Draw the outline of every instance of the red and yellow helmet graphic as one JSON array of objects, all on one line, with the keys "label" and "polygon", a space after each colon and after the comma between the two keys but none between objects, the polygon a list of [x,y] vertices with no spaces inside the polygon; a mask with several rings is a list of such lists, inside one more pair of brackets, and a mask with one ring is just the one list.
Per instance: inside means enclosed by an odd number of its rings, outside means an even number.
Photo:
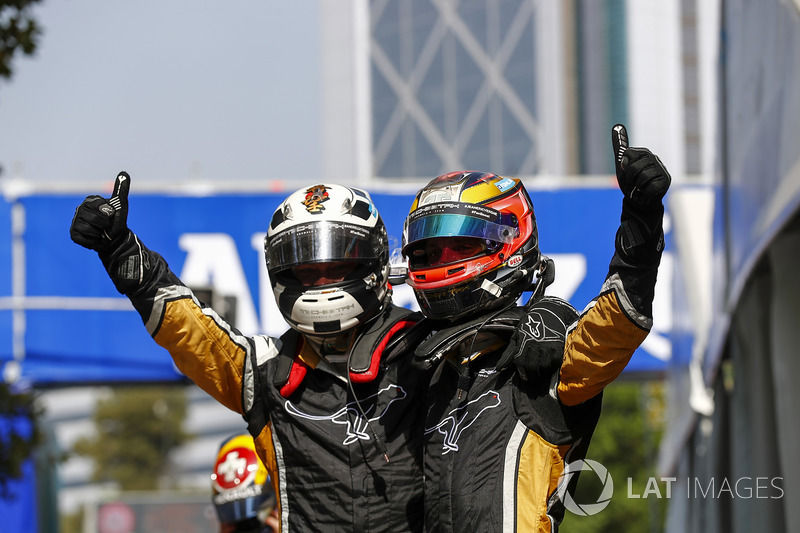
[{"label": "red and yellow helmet graphic", "polygon": [[248,434],[238,434],[224,441],[220,446],[211,476],[213,496],[212,500],[221,523],[225,524],[234,523],[256,517],[263,505],[274,501],[274,494],[268,483],[270,475],[256,453],[253,437]]},{"label": "red and yellow helmet graphic", "polygon": [[254,484],[263,485],[268,479],[267,471],[257,455],[254,445],[253,438],[249,435],[238,435],[223,443],[218,453],[211,478],[214,491],[218,494],[250,486]]}]

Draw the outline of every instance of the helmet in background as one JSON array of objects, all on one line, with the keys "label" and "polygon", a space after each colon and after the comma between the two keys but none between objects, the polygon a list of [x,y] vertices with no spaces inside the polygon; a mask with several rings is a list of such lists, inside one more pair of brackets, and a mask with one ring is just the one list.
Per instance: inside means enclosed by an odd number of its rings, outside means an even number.
[{"label": "helmet in background", "polygon": [[[538,233],[532,204],[521,180],[482,172],[460,171],[439,176],[418,192],[404,224],[402,253],[408,262],[408,284],[413,290],[423,313],[430,318],[454,320],[514,302],[529,288],[540,261]],[[457,259],[444,253],[438,246],[445,237],[456,238],[469,252],[462,253]]]},{"label": "helmet in background", "polygon": [[[334,335],[368,322],[384,308],[389,292],[388,284],[389,262],[388,238],[384,224],[368,193],[362,190],[333,184],[320,184],[298,190],[287,198],[274,213],[265,240],[265,256],[271,283],[278,307],[289,325],[302,333],[323,336]],[[292,272],[292,267],[331,262],[352,263],[355,267],[343,281],[313,286],[303,285]]]},{"label": "helmet in background", "polygon": [[270,513],[275,504],[275,495],[270,485],[268,472],[257,455],[253,439],[249,434],[239,434],[226,439],[220,446],[211,476],[212,488],[212,499],[220,522],[225,525],[231,525],[259,523],[263,524],[263,518]]}]

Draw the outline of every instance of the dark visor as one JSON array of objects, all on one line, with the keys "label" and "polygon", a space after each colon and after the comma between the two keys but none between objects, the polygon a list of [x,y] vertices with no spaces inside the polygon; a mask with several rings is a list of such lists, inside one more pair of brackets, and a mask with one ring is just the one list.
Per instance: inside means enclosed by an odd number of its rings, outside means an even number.
[{"label": "dark visor", "polygon": [[352,260],[369,261],[379,259],[384,248],[378,240],[372,237],[366,228],[344,223],[324,221],[306,224],[290,228],[267,239],[265,249],[268,263],[271,269],[288,268],[300,264],[316,262],[330,262]]}]

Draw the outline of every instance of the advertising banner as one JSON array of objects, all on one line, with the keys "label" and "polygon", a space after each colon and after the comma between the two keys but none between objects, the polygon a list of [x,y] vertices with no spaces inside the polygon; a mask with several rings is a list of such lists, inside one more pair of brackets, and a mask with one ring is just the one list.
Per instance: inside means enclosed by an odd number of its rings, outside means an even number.
[{"label": "advertising banner", "polygon": [[[166,352],[152,341],[127,299],[116,292],[95,253],[75,245],[69,237],[70,220],[84,195],[38,194],[0,203],[0,361],[7,375],[13,373],[34,384],[169,381],[183,379]],[[244,333],[278,335],[288,328],[276,307],[264,264],[263,238],[272,213],[287,194],[220,194],[198,197],[163,194],[135,194],[135,183],[130,198],[129,225],[147,247],[161,254],[185,284],[213,297],[212,305]],[[547,292],[567,299],[580,311],[597,294],[606,275],[619,218],[621,195],[617,189],[532,190],[542,251],[556,261],[556,282]],[[669,284],[671,276],[671,257],[667,253],[662,264],[656,307],[656,327],[631,362],[627,372],[656,372],[664,369],[670,354],[669,329]],[[413,194],[372,194],[387,227],[392,250],[400,246],[403,222],[413,199]],[[394,293],[395,303],[416,309],[413,294],[407,286],[397,286]]]}]

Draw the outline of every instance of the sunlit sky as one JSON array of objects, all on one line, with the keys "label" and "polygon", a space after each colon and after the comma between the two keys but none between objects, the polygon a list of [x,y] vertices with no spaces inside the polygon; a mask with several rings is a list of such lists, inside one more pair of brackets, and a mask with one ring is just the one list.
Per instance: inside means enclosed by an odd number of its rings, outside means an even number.
[{"label": "sunlit sky", "polygon": [[35,57],[15,57],[13,79],[0,82],[0,179],[20,178],[38,182],[64,181],[85,182],[112,180],[119,170],[127,170],[136,181],[181,183],[189,181],[302,180],[320,174],[319,40],[316,0],[239,0],[230,3],[189,0],[140,0],[129,2],[114,0],[44,0],[34,13],[45,30]]}]

